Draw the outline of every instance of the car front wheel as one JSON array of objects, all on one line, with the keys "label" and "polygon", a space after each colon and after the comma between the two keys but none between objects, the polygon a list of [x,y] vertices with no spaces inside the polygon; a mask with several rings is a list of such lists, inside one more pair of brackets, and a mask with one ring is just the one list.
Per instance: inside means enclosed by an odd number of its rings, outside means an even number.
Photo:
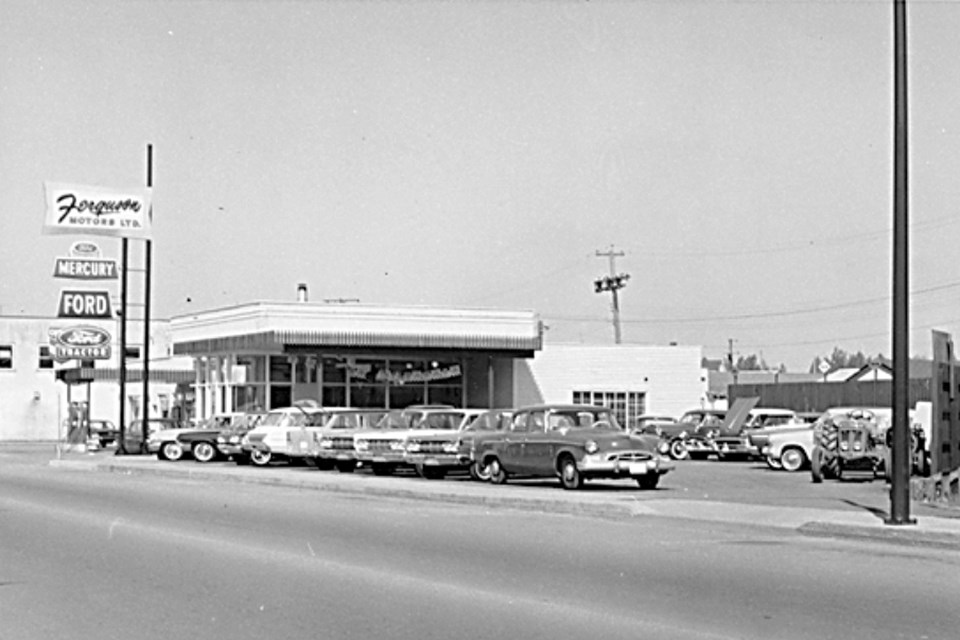
[{"label": "car front wheel", "polygon": [[202,463],[206,463],[211,461],[216,457],[217,453],[215,447],[211,444],[207,442],[196,442],[193,447],[193,455],[195,460]]},{"label": "car front wheel", "polygon": [[583,484],[583,478],[577,467],[576,463],[571,457],[566,457],[561,461],[560,468],[560,479],[562,487],[567,490],[573,490],[580,489]]},{"label": "car front wheel", "polygon": [[268,465],[271,462],[272,456],[270,451],[252,450],[250,456],[250,461],[254,466],[263,467]]}]

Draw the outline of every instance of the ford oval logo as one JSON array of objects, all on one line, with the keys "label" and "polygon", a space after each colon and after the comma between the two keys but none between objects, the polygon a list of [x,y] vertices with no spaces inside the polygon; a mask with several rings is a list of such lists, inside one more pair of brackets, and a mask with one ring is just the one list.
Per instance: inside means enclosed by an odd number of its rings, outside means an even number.
[{"label": "ford oval logo", "polygon": [[91,326],[83,326],[81,327],[73,327],[52,332],[51,337],[57,342],[65,346],[71,346],[75,347],[82,346],[105,346],[109,344],[111,340],[110,334],[105,330]]},{"label": "ford oval logo", "polygon": [[71,255],[79,257],[99,257],[101,252],[99,246],[92,242],[86,241],[79,241],[72,244],[70,250]]}]

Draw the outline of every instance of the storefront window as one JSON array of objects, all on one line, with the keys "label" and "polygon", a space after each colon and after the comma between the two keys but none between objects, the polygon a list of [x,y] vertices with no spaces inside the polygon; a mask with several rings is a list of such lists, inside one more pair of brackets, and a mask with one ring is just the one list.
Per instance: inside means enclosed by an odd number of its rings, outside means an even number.
[{"label": "storefront window", "polygon": [[266,382],[266,360],[265,356],[238,356],[236,359],[236,367],[234,370],[234,380],[245,383]]},{"label": "storefront window", "polygon": [[256,411],[263,410],[266,406],[265,399],[266,389],[265,385],[241,385],[233,388],[233,405],[237,411]]},{"label": "storefront window", "polygon": [[270,408],[273,409],[291,406],[292,402],[292,388],[288,385],[270,385]]},{"label": "storefront window", "polygon": [[292,381],[292,365],[287,356],[270,356],[270,383],[284,382],[288,383]]}]

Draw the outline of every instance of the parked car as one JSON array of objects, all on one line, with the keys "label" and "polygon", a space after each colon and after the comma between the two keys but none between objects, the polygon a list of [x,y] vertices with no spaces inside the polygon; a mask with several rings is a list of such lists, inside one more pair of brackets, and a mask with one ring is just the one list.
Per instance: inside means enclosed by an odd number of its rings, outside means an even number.
[{"label": "parked car", "polygon": [[455,415],[450,413],[463,411],[448,405],[415,405],[404,409],[388,411],[374,429],[359,430],[354,437],[354,445],[358,461],[364,466],[369,466],[375,475],[390,475],[400,468],[413,466],[406,458],[406,447],[410,432],[416,429],[440,426],[449,421],[458,421],[462,419],[461,412]]},{"label": "parked car", "polygon": [[170,418],[149,418],[146,422],[147,432],[146,443],[143,438],[144,420],[134,420],[130,422],[125,430],[122,443],[126,453],[140,453],[142,446],[149,454],[156,454],[159,448],[159,443],[155,441],[151,442],[151,436],[161,431],[182,428],[183,424],[177,420]]},{"label": "parked car", "polygon": [[243,420],[237,422],[231,426],[220,431],[217,436],[216,441],[216,446],[220,457],[231,458],[235,456],[241,456],[243,452],[241,441],[244,435],[253,429],[261,423],[266,415],[266,412],[258,411],[245,413]]},{"label": "parked car", "polygon": [[510,477],[557,477],[564,489],[579,489],[586,480],[596,478],[632,478],[644,489],[655,489],[661,476],[674,468],[674,462],[661,456],[658,451],[659,439],[652,436],[630,434],[621,427],[612,411],[605,407],[589,405],[555,405],[551,404],[520,408],[514,412],[508,429],[484,435],[477,439],[477,458],[486,469],[492,483],[502,484]]},{"label": "parked car", "polygon": [[332,411],[321,407],[295,405],[288,407],[269,411],[259,425],[245,434],[241,439],[241,453],[234,458],[240,464],[250,463],[256,466],[266,466],[275,461],[306,462],[309,452],[308,446],[312,435],[304,434],[305,430],[320,428]]},{"label": "parked car", "polygon": [[660,439],[659,451],[676,460],[691,458],[704,458],[715,453],[711,438],[713,433],[722,425],[727,413],[726,409],[697,408],[687,411],[674,423],[658,423],[644,429],[643,433],[650,435],[656,434]]},{"label": "parked car", "polygon": [[360,408],[336,412],[317,432],[318,440],[310,451],[310,456],[317,467],[322,469],[335,468],[340,472],[347,473],[355,471],[359,463],[354,444],[354,436],[358,431],[374,429],[388,411],[384,409],[365,409]]},{"label": "parked car", "polygon": [[89,426],[89,437],[96,440],[101,448],[114,444],[118,439],[120,434],[119,429],[112,421],[103,419],[91,419],[88,424]]},{"label": "parked car", "polygon": [[461,442],[474,420],[487,412],[482,409],[455,409],[429,413],[408,435],[406,440],[405,459],[408,464],[412,465],[420,476],[429,479],[439,479],[452,472],[469,470],[471,465],[470,448]]},{"label": "parked car", "polygon": [[[714,444],[717,450],[718,459],[737,458],[744,458],[751,459],[760,458],[760,449],[750,442],[750,434],[760,429],[797,422],[796,412],[790,409],[776,408],[751,408],[743,421],[737,424],[732,421],[729,425],[725,423],[714,438]],[[759,401],[759,397],[743,400],[752,400],[754,405]]]},{"label": "parked car", "polygon": [[223,457],[217,446],[217,439],[223,431],[227,431],[239,424],[246,424],[248,415],[239,411],[213,415],[194,429],[182,429],[175,437],[176,442],[182,447],[182,457],[191,457],[198,462],[205,463]]},{"label": "parked car", "polygon": [[508,428],[512,418],[513,411],[509,409],[493,409],[484,412],[473,418],[459,434],[459,450],[458,454],[461,460],[465,459],[469,461],[468,471],[471,478],[478,481],[489,481],[488,469],[477,460],[477,449],[478,441],[483,438],[484,434],[499,432]]}]

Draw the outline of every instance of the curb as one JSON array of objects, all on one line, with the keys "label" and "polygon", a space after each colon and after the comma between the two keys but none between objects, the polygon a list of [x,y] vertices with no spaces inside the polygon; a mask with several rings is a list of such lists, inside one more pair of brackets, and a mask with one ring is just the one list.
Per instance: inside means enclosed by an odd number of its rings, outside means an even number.
[{"label": "curb", "polygon": [[[573,499],[567,492],[559,493],[556,499],[517,495],[485,495],[462,486],[457,490],[446,489],[442,483],[414,484],[408,488],[365,483],[321,482],[322,475],[302,476],[274,473],[240,474],[223,471],[219,472],[191,466],[175,467],[176,462],[164,467],[134,463],[59,459],[48,461],[50,467],[92,472],[103,472],[265,485],[328,492],[333,494],[383,497],[517,510],[537,511],[554,515],[586,516],[615,520],[628,520],[645,517],[681,519],[745,526],[755,529],[790,530],[807,537],[858,540],[920,548],[960,550],[960,520],[928,517],[923,519],[923,526],[905,525],[901,527],[886,524],[872,516],[833,511],[688,500],[664,499],[636,500],[621,502],[589,502]],[[826,520],[834,515],[838,520]]]}]

